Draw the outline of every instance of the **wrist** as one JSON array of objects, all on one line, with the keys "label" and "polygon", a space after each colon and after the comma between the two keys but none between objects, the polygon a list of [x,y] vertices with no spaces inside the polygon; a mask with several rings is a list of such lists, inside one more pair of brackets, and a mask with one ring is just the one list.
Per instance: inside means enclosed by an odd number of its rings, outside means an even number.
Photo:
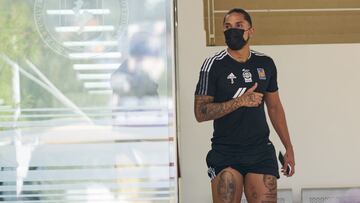
[{"label": "wrist", "polygon": [[243,107],[244,105],[243,99],[240,97],[236,98],[235,100],[237,108]]},{"label": "wrist", "polygon": [[290,143],[290,145],[286,145],[285,147],[286,151],[293,151],[293,147]]}]

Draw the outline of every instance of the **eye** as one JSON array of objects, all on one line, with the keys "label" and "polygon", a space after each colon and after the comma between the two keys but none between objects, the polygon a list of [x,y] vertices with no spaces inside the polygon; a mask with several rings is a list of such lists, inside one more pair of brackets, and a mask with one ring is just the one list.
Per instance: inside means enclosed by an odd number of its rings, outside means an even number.
[{"label": "eye", "polygon": [[225,25],[224,27],[226,30],[232,27],[229,25]]},{"label": "eye", "polygon": [[236,26],[236,28],[238,28],[242,29],[243,27],[243,25],[239,23],[237,23]]}]

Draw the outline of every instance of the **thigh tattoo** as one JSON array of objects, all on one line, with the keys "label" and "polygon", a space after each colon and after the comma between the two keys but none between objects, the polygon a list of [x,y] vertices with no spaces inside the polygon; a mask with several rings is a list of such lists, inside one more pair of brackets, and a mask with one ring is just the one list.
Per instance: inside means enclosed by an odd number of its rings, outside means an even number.
[{"label": "thigh tattoo", "polygon": [[277,197],[277,182],[276,177],[269,175],[265,175],[263,176],[263,180],[265,187],[269,190],[264,194],[265,198],[265,200],[261,202],[263,203],[276,203]]},{"label": "thigh tattoo", "polygon": [[230,203],[234,201],[235,195],[236,185],[236,181],[232,173],[231,173],[227,171],[223,171],[219,176],[220,176],[219,185],[218,183],[217,191],[220,197],[224,202],[225,203]]},{"label": "thigh tattoo", "polygon": [[263,176],[263,180],[265,187],[270,191],[268,192],[273,192],[275,190],[276,192],[277,186],[277,182],[276,177],[275,177],[271,175],[265,175]]}]

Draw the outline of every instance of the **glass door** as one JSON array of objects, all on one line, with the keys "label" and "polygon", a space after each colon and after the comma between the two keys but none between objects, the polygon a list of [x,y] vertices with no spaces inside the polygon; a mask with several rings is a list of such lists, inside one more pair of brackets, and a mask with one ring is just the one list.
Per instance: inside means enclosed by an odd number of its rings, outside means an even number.
[{"label": "glass door", "polygon": [[140,202],[148,203],[167,202],[177,202],[177,167],[175,97],[174,85],[175,81],[173,15],[173,2],[169,0],[0,0],[0,201],[9,202],[98,202],[121,203]]}]

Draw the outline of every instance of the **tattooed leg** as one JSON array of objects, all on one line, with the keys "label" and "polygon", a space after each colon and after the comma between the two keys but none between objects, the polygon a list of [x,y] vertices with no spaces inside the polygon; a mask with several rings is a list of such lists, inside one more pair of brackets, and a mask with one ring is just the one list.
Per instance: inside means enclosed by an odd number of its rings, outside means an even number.
[{"label": "tattooed leg", "polygon": [[236,185],[234,177],[231,172],[225,171],[223,171],[223,172],[219,174],[220,178],[220,181],[217,188],[217,192],[219,196],[223,201],[223,202],[230,203],[234,201],[234,200]]},{"label": "tattooed leg", "polygon": [[245,194],[247,199],[249,203],[276,203],[277,201],[277,181],[276,176],[259,174],[250,173],[245,176]]},{"label": "tattooed leg", "polygon": [[277,181],[276,177],[275,177],[271,175],[263,175],[263,182],[265,186],[267,189],[266,193],[264,195],[262,203],[269,203],[273,202],[276,203],[277,199]]},{"label": "tattooed leg", "polygon": [[220,172],[212,182],[212,186],[213,202],[216,203],[239,203],[242,195],[243,182],[243,178],[241,174],[237,171],[236,170],[229,167]]}]

